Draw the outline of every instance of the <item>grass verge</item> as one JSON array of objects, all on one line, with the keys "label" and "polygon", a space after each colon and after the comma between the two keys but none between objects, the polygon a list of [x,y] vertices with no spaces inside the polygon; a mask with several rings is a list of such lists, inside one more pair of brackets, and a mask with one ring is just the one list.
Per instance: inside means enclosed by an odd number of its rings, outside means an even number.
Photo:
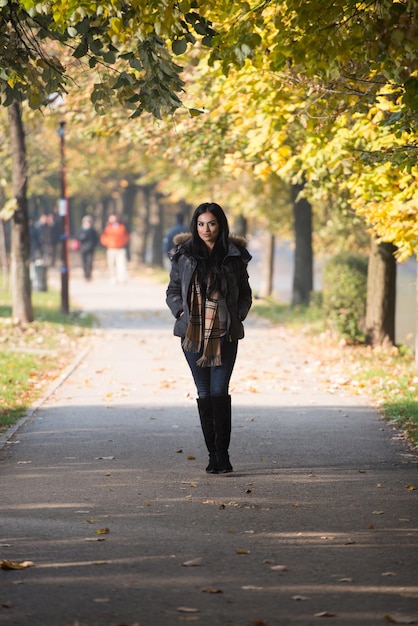
[{"label": "grass verge", "polygon": [[0,289],[0,362],[0,434],[17,421],[66,368],[86,341],[93,323],[93,316],[78,313],[62,314],[60,310],[60,294],[52,290],[45,292],[33,292],[32,299],[35,320],[30,324],[15,324],[12,319],[11,296],[9,292]]},{"label": "grass verge", "polygon": [[414,447],[418,449],[418,372],[412,351],[404,346],[395,347],[388,349],[374,349],[364,345],[351,345],[331,331],[319,307],[298,307],[292,308],[270,299],[263,299],[254,301],[253,311],[271,321],[303,332],[309,339],[307,350],[314,351],[318,359],[332,374],[331,382],[335,380],[353,393],[366,393],[379,410],[385,420],[391,421]]}]

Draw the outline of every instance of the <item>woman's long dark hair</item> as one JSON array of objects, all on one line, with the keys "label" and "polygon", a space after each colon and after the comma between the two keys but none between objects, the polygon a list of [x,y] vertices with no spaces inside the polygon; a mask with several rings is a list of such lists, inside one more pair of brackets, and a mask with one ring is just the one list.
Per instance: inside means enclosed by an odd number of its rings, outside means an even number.
[{"label": "woman's long dark hair", "polygon": [[[229,225],[225,214],[221,206],[216,203],[207,202],[199,205],[195,210],[191,220],[190,230],[192,237],[191,251],[197,262],[198,279],[202,287],[206,288],[208,277],[210,277],[211,291],[215,289],[222,290],[222,263],[228,251],[229,233]],[[219,234],[212,250],[210,253],[198,233],[197,225],[198,219],[202,214],[207,212],[212,213],[217,220],[219,227]]]}]

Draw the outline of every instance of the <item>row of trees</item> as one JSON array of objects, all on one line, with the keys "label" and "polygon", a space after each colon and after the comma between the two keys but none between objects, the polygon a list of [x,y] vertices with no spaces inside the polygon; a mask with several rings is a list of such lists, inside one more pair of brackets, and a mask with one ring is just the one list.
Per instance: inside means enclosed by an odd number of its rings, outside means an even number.
[{"label": "row of trees", "polygon": [[[170,196],[175,201],[199,197],[220,199],[234,214],[257,219],[273,234],[295,230],[296,256],[293,302],[307,302],[312,285],[312,249],[319,245],[330,248],[364,245],[365,228],[371,232],[367,334],[372,345],[394,342],[394,315],[387,315],[394,300],[394,250],[400,260],[416,254],[418,237],[417,209],[418,3],[414,0],[328,3],[326,11],[320,0],[305,0],[236,2],[213,0],[106,2],[8,2],[0,1],[0,35],[7,44],[0,54],[0,79],[3,105],[7,106],[12,137],[14,191],[4,191],[18,202],[12,208],[14,227],[12,266],[16,294],[27,294],[26,171],[20,106],[25,99],[33,110],[43,110],[42,127],[55,126],[65,111],[70,141],[84,157],[72,166],[72,196],[83,202],[83,188],[98,202],[115,193],[115,180],[125,185],[124,194],[139,188]],[[52,162],[44,176],[35,164],[43,158],[31,151],[31,187],[47,193]],[[13,314],[28,317],[28,302],[18,296]],[[50,104],[52,92],[64,94],[64,108]],[[25,116],[27,128],[39,127],[39,115]],[[41,142],[46,161],[48,142]]]}]

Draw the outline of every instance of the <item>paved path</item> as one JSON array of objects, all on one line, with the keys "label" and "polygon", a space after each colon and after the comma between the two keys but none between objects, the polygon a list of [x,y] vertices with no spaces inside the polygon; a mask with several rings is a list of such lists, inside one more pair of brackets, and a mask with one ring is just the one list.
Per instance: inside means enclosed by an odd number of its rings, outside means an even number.
[{"label": "paved path", "polygon": [[36,566],[17,571],[0,571],[0,624],[30,626],[168,626],[190,622],[203,626],[309,625],[323,622],[347,626],[369,626],[418,619],[417,470],[417,459],[362,396],[348,394],[342,386],[329,384],[331,373],[324,370],[319,359],[303,347],[307,339],[249,316],[232,382],[233,416],[231,455],[235,473],[212,477],[204,473],[207,457],[197,417],[194,388],[177,339],[172,336],[172,320],[165,304],[165,286],[142,276],[123,286],[110,286],[104,276],[85,284],[74,270],[70,284],[71,304],[96,313],[100,324],[89,349],[72,372],[0,451],[0,559],[33,562]]}]

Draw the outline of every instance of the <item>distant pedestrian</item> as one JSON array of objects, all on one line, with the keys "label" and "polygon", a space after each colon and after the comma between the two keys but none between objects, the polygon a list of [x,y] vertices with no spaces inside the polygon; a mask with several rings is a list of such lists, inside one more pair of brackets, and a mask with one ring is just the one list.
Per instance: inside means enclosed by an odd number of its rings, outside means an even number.
[{"label": "distant pedestrian", "polygon": [[163,252],[166,257],[174,246],[174,237],[179,234],[185,232],[184,221],[184,214],[180,212],[175,215],[175,223],[166,233],[163,239]]},{"label": "distant pedestrian", "polygon": [[31,216],[29,219],[29,227],[30,249],[30,261],[32,262],[41,258],[42,256],[41,244],[39,238],[39,233],[35,223]]},{"label": "distant pedestrian", "polygon": [[99,240],[98,234],[97,233],[93,226],[93,218],[88,215],[83,217],[80,231],[79,231],[77,239],[79,243],[79,249],[81,257],[84,276],[87,281],[90,281],[92,277],[93,262],[94,252]]},{"label": "distant pedestrian", "polygon": [[57,206],[55,207],[53,213],[48,214],[48,221],[50,228],[50,246],[51,256],[50,263],[51,267],[55,267],[56,260],[57,256],[57,252],[61,239],[62,221],[62,217],[59,215]]},{"label": "distant pedestrian", "polygon": [[40,258],[47,266],[51,265],[52,257],[52,232],[50,220],[48,214],[44,213],[39,218],[35,224],[36,233],[36,237],[38,242],[40,253]]},{"label": "distant pedestrian", "polygon": [[130,236],[125,226],[118,218],[115,214],[109,215],[107,224],[100,238],[100,242],[107,250],[107,261],[109,272],[111,283],[125,283],[127,279],[127,252],[126,247],[129,241]]},{"label": "distant pedestrian", "polygon": [[228,452],[231,433],[231,397],[229,393],[229,384],[236,358],[239,340],[244,336],[243,322],[252,304],[252,294],[248,278],[247,265],[251,258],[243,238],[230,236],[228,222],[223,210],[217,203],[204,203],[197,207],[192,218],[190,233],[177,235],[174,239],[176,246],[170,253],[172,265],[166,295],[166,301],[175,318],[174,335],[181,337],[181,345],[194,379],[198,395],[197,402],[201,425],[209,456],[208,473],[227,473],[233,471]]}]

